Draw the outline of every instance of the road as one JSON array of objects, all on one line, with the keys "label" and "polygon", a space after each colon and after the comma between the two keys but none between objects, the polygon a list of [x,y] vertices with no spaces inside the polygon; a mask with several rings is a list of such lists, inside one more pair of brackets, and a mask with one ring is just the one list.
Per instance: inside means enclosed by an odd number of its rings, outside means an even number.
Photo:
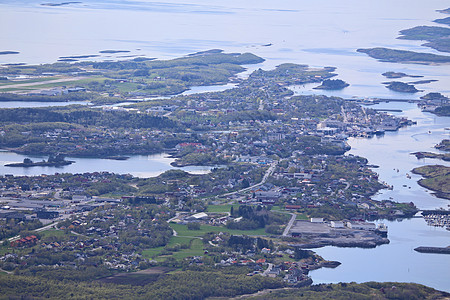
[{"label": "road", "polygon": [[[40,232],[46,230],[47,230],[55,226],[60,222],[58,221],[47,225],[34,230],[32,230],[36,232]],[[20,239],[20,235],[15,236],[10,238],[8,238],[8,242],[11,242]]]},{"label": "road", "polygon": [[74,81],[84,79],[87,77],[70,77],[68,78],[63,78],[45,81],[34,82],[26,83],[16,83],[8,84],[0,86],[0,89],[6,89],[15,88],[26,87],[44,85],[63,82]]},{"label": "road", "polygon": [[267,276],[270,271],[272,270],[273,266],[273,264],[272,263],[268,263],[268,268],[260,275],[265,276]]},{"label": "road", "polygon": [[216,196],[216,198],[225,197],[240,193],[243,193],[251,190],[259,186],[264,184],[272,173],[273,173],[277,165],[277,163],[275,160],[270,166],[266,172],[262,180],[258,183],[243,189],[236,191],[220,195]]},{"label": "road", "polygon": [[283,234],[281,235],[283,236],[287,236],[296,219],[296,217],[297,215],[293,213],[289,213],[291,214],[291,218],[289,222],[288,223],[288,224],[284,230]]}]

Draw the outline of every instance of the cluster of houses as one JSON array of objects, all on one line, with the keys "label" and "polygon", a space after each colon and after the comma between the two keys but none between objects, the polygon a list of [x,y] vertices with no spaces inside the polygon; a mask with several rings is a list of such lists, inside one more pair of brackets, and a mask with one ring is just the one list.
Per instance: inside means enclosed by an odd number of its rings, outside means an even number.
[{"label": "cluster of houses", "polygon": [[35,245],[36,245],[39,240],[35,235],[32,235],[25,237],[11,242],[10,245],[12,247],[31,247]]}]

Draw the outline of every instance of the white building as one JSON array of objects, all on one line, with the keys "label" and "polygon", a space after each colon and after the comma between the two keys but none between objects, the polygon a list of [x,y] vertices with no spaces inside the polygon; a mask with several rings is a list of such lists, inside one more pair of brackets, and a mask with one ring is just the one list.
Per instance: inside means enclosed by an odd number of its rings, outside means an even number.
[{"label": "white building", "polygon": [[348,222],[347,225],[349,228],[361,230],[369,230],[373,231],[376,229],[376,225],[374,223],[362,222]]},{"label": "white building", "polygon": [[311,223],[323,223],[323,218],[312,218],[310,219]]},{"label": "white building", "polygon": [[331,221],[330,224],[331,227],[334,228],[343,228],[345,227],[343,222],[341,221]]}]

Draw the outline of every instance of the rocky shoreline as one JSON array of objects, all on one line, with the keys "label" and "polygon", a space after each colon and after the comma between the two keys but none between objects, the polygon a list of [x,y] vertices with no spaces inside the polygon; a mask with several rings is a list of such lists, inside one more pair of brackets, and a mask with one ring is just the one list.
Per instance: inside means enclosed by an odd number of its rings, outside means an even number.
[{"label": "rocky shoreline", "polygon": [[421,253],[426,253],[443,254],[450,254],[450,246],[446,247],[429,247],[421,246],[414,249],[414,250]]},{"label": "rocky shoreline", "polygon": [[21,162],[23,163],[13,163],[5,164],[5,166],[10,167],[26,167],[45,166],[57,167],[62,166],[69,165],[73,163],[75,163],[75,161],[69,161],[53,162],[49,162],[44,161],[40,162],[36,162],[28,163]]},{"label": "rocky shoreline", "polygon": [[322,239],[314,241],[308,243],[300,244],[295,245],[304,249],[308,249],[319,248],[327,246],[332,246],[344,248],[351,248],[355,247],[360,248],[374,248],[380,245],[391,243],[388,238],[381,237],[368,240],[344,239],[335,240],[331,239]]}]

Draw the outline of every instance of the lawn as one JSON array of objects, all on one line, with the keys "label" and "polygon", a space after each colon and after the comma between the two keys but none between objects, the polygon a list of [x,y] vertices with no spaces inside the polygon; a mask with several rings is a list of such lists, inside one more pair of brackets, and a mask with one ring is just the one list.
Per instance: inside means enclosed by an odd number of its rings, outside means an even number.
[{"label": "lawn", "polygon": [[296,219],[297,220],[309,220],[308,216],[304,214],[297,214]]},{"label": "lawn", "polygon": [[191,247],[188,249],[183,249],[177,252],[174,252],[172,256],[173,257],[177,259],[181,259],[192,256],[200,256],[204,254],[204,252],[203,243],[201,239],[193,239],[191,243]]},{"label": "lawn", "polygon": [[233,208],[234,206],[234,210],[238,211],[237,210],[239,207],[239,205],[235,205],[228,204],[224,205],[208,205],[207,210],[207,212],[224,213],[229,213],[232,206]]},{"label": "lawn", "polygon": [[159,262],[164,260],[169,257],[173,257],[176,259],[181,259],[192,256],[199,256],[204,254],[203,243],[201,239],[197,238],[176,237],[172,237],[168,245],[172,246],[176,244],[189,244],[190,242],[190,247],[186,249],[181,249],[177,251],[170,255],[159,255],[165,247],[160,247],[149,249],[143,251],[143,257],[151,257]]},{"label": "lawn", "polygon": [[[66,234],[63,230],[49,229],[47,230],[46,230],[39,232],[39,234],[41,237],[42,238],[51,236],[62,237],[60,236],[65,236]],[[70,234],[68,235],[72,235],[74,234]]]},{"label": "lawn", "polygon": [[178,236],[199,237],[209,232],[225,232],[236,235],[266,235],[264,228],[254,229],[256,230],[239,230],[229,229],[225,227],[214,226],[208,225],[201,225],[199,230],[188,230],[186,225],[170,223],[169,225],[177,232]]},{"label": "lawn", "polygon": [[186,225],[171,223],[169,225],[177,232],[177,236],[172,237],[167,245],[169,246],[173,246],[177,244],[190,244],[189,249],[180,249],[180,251],[175,252],[171,255],[165,255],[159,256],[165,247],[163,246],[144,250],[142,253],[144,257],[153,258],[157,261],[162,261],[169,257],[173,257],[177,259],[185,258],[191,256],[199,256],[204,254],[203,242],[199,237],[209,232],[225,232],[236,235],[266,235],[264,228],[253,230],[243,231],[245,230],[234,230],[223,227],[205,225],[201,225],[199,230],[189,230]]},{"label": "lawn", "polygon": [[[174,246],[177,244],[181,245],[184,244],[189,244],[190,242],[193,238],[187,237],[183,237],[173,236],[167,245],[170,246]],[[153,257],[160,254],[164,248],[164,246],[160,246],[162,247],[158,247],[144,250],[142,254],[146,257]]]}]

